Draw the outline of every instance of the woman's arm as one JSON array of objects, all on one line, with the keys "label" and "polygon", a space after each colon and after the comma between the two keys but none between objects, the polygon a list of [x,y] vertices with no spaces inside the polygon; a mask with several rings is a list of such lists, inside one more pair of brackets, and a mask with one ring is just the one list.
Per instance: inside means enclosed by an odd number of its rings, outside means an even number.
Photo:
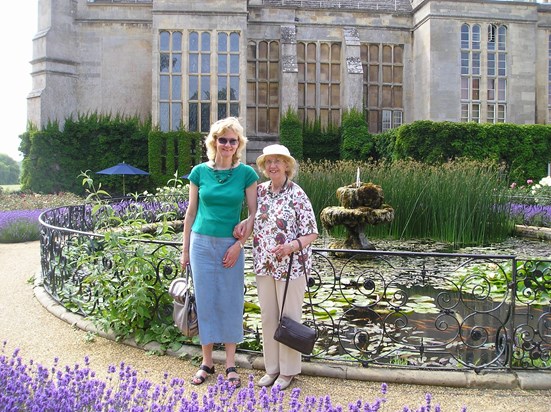
[{"label": "woman's arm", "polygon": [[[276,246],[273,251],[277,255],[281,257],[289,255],[292,253],[297,252],[301,250],[317,239],[318,235],[317,233],[312,233],[305,235],[301,235],[294,239],[289,242]],[[300,246],[302,243],[302,249]]]},{"label": "woman's arm", "polygon": [[189,262],[189,249],[191,229],[195,220],[197,211],[198,201],[198,187],[194,183],[190,183],[189,190],[189,201],[184,220],[183,239],[182,252],[180,262],[183,269]]},{"label": "woman's arm", "polygon": [[257,182],[255,182],[246,189],[246,199],[248,210],[248,216],[245,220],[240,223],[240,235],[237,240],[244,244],[251,234],[253,230],[254,226],[254,219],[256,214],[257,206]]},{"label": "woman's arm", "polygon": [[[248,187],[245,192],[247,204],[249,211],[249,217],[234,228],[234,235],[237,239],[236,241],[226,252],[223,259],[223,267],[233,267],[238,259],[246,241],[252,232],[254,221],[254,216],[256,213],[256,181]],[[238,232],[236,237],[236,231],[239,231],[239,226],[242,225],[241,230],[243,234],[241,237]]]}]

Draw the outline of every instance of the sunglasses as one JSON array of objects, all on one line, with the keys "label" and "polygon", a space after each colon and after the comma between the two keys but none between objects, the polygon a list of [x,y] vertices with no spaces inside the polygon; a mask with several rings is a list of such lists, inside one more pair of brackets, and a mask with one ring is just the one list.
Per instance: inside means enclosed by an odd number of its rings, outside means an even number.
[{"label": "sunglasses", "polygon": [[238,140],[236,139],[230,139],[223,137],[221,137],[216,140],[222,145],[226,145],[228,142],[231,146],[235,146],[238,144]]}]

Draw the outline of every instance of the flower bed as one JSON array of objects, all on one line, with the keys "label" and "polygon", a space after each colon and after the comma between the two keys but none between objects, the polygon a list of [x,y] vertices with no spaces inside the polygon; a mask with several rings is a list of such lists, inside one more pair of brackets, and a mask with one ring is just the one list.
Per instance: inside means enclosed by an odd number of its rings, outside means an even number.
[{"label": "flower bed", "polygon": [[79,204],[83,202],[83,199],[73,194],[62,193],[51,195],[44,195],[20,192],[12,193],[5,193],[0,191],[0,243],[15,243],[29,241],[38,240],[40,235],[40,229],[38,221],[38,217],[44,210],[58,206]]},{"label": "flower bed", "polygon": [[[102,380],[89,366],[89,359],[85,356],[83,365],[61,366],[57,357],[53,367],[47,368],[34,362],[24,363],[17,349],[10,358],[4,354],[5,344],[0,355],[0,403],[2,411],[47,411],[66,412],[93,411],[201,411],[205,412],[212,411],[313,411],[326,412],[347,410],[342,405],[333,405],[330,395],[315,397],[302,394],[299,388],[284,392],[277,387],[257,389],[251,375],[246,386],[236,390],[219,375],[216,384],[209,386],[207,394],[201,396],[194,391],[189,391],[181,378],[171,378],[165,374],[165,379],[160,385],[146,379],[139,380],[139,372],[121,362],[118,367],[110,366],[106,378]],[[384,409],[388,387],[384,382],[381,386],[381,396],[371,402],[360,399],[349,403],[347,411],[380,411]],[[427,393],[418,409],[414,409],[404,406],[402,411],[440,411],[440,405],[433,405],[432,395]],[[468,410],[463,406],[462,411]]]}]

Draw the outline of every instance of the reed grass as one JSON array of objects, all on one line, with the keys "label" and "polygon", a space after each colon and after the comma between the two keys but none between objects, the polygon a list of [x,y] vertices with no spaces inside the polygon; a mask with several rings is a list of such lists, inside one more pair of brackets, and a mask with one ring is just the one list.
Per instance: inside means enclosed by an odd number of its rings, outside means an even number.
[{"label": "reed grass", "polygon": [[324,207],[339,205],[335,196],[337,188],[355,182],[358,168],[360,168],[360,181],[371,182],[381,186],[385,195],[385,203],[389,204],[395,209],[395,219],[389,224],[369,227],[366,231],[369,237],[401,239],[429,239],[451,243],[456,246],[481,245],[501,241],[512,233],[514,225],[510,217],[510,207],[503,193],[506,186],[499,168],[491,163],[466,160],[459,160],[440,165],[429,165],[413,161],[375,162],[338,161],[334,162],[304,162],[296,179],[309,196],[317,216]]}]

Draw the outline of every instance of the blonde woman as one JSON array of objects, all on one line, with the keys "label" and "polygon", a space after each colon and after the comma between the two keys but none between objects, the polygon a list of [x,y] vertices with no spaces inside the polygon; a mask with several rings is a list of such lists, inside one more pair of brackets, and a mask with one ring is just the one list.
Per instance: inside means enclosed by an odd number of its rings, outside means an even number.
[{"label": "blonde woman", "polygon": [[[190,382],[195,385],[199,385],[215,372],[212,354],[214,343],[224,343],[226,355],[226,376],[230,385],[239,387],[241,382],[235,366],[236,345],[243,339],[244,275],[244,260],[243,245],[253,228],[253,220],[256,210],[256,191],[258,176],[253,168],[240,161],[247,142],[238,118],[230,117],[213,123],[206,139],[208,161],[194,167],[190,174],[189,204],[184,221],[183,246],[181,258],[182,269],[189,263],[192,270],[199,324],[199,335],[203,358],[201,366]],[[245,222],[244,237],[238,240],[233,235],[233,228],[239,222],[244,199],[247,205],[250,216]]]}]

